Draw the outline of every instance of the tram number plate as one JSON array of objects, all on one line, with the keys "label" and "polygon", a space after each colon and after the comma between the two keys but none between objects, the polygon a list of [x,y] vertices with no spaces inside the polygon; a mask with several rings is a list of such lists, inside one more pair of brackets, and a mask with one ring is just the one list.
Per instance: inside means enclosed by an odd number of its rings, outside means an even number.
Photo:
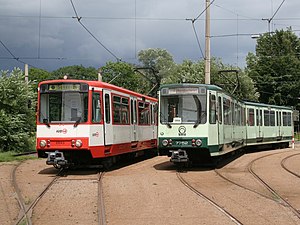
[{"label": "tram number plate", "polygon": [[56,145],[64,145],[65,143],[65,141],[56,141]]},{"label": "tram number plate", "polygon": [[187,141],[176,141],[175,144],[178,145],[182,145],[180,146],[184,145],[188,145],[190,143]]}]

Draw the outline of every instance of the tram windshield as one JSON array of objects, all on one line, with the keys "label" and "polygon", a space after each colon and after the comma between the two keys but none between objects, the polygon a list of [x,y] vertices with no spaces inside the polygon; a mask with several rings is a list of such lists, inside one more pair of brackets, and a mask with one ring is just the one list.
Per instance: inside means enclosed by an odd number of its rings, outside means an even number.
[{"label": "tram windshield", "polygon": [[50,93],[41,93],[40,98],[40,105],[39,109],[40,109],[39,121],[46,124],[59,122],[70,123],[74,123],[87,122],[88,112],[88,93],[76,92],[52,92]]},{"label": "tram windshield", "polygon": [[205,124],[207,116],[206,115],[206,95],[167,95],[165,96],[161,96],[160,109],[160,123],[182,123],[201,124]]}]

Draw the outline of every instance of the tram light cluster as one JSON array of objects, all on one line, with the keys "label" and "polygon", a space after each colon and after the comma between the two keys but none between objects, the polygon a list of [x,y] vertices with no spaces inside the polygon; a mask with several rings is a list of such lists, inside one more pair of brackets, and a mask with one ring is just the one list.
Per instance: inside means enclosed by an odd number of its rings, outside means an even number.
[{"label": "tram light cluster", "polygon": [[192,146],[196,146],[199,147],[203,144],[202,143],[201,139],[196,139],[198,140],[192,139]]}]

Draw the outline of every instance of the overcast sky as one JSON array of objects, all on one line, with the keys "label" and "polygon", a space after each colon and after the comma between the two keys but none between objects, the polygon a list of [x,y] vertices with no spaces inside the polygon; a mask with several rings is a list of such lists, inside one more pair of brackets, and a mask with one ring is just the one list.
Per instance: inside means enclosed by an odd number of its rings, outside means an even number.
[{"label": "overcast sky", "polygon": [[[10,70],[15,67],[24,68],[23,61],[35,67],[51,71],[64,66],[75,65],[91,66],[97,68],[103,66],[106,62],[121,59],[126,62],[137,63],[137,53],[141,50],[152,48],[159,48],[166,49],[174,58],[175,62],[180,63],[185,59],[196,61],[203,59],[193,28],[191,20],[197,18],[205,8],[205,0],[92,0],[0,0],[0,70]],[[296,35],[300,35],[300,0],[211,0],[212,4],[210,9],[211,13],[211,56],[219,58],[226,64],[241,67],[245,67],[245,56],[250,52],[254,52],[256,41],[250,38],[252,34],[268,32],[269,28],[267,19],[273,18],[270,24],[270,31],[277,29],[285,29],[290,26],[295,30]],[[203,54],[205,47],[205,12],[194,24]],[[76,17],[81,18],[78,23]]]}]

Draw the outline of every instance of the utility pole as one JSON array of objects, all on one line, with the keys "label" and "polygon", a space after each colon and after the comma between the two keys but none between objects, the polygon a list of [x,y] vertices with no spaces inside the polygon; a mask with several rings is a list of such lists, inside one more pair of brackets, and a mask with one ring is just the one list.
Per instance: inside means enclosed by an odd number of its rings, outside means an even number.
[{"label": "utility pole", "polygon": [[25,81],[27,85],[28,83],[28,64],[25,64]]},{"label": "utility pole", "polygon": [[206,14],[205,31],[205,84],[210,84],[210,0],[206,0]]}]

